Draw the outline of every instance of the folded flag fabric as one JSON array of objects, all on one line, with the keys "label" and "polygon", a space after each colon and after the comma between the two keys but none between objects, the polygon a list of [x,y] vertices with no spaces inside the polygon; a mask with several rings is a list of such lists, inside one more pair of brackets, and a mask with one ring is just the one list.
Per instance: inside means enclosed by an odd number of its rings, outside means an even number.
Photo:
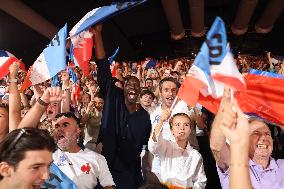
[{"label": "folded flag fabric", "polygon": [[54,189],[52,188],[61,189],[76,189],[78,188],[74,182],[69,178],[53,163],[52,163],[50,167],[50,174],[49,179],[42,184],[41,189]]},{"label": "folded flag fabric", "polygon": [[250,114],[254,114],[271,122],[279,125],[284,126],[284,80],[283,75],[276,74],[268,72],[257,70],[250,70],[249,74],[245,76],[245,80],[247,88],[246,91],[238,92],[235,95],[240,107],[245,113]]},{"label": "folded flag fabric", "polygon": [[11,64],[15,62],[19,62],[20,64],[20,69],[25,70],[25,65],[20,61],[12,54],[9,52],[4,50],[0,50],[0,79],[1,79],[7,75],[8,73],[9,75],[9,68]]},{"label": "folded flag fabric", "polygon": [[[77,66],[81,68],[83,72],[84,75],[87,76],[89,75],[89,62],[92,56],[93,40],[93,34],[91,31],[87,30],[88,31],[84,31],[77,35],[71,38],[71,44],[72,42],[71,49],[71,59],[75,64]],[[76,25],[70,32],[70,36],[74,34]]]},{"label": "folded flag fabric", "polygon": [[[284,79],[282,75],[262,71],[258,70],[250,70],[249,74],[247,74],[244,78],[246,85],[246,90],[242,91],[238,91],[234,93],[234,98],[236,98],[241,109],[245,114],[256,116],[277,125],[284,126]],[[221,98],[216,99],[209,96],[205,97],[200,95],[199,99],[199,103],[206,104],[206,108],[212,112],[217,113]]]},{"label": "folded flag fabric", "polygon": [[94,9],[86,14],[74,27],[72,33],[72,35],[70,31],[70,35],[71,39],[74,35],[77,35],[82,32],[89,29],[92,26],[96,24],[104,21],[114,16],[130,9],[147,1],[148,0],[142,0],[140,1],[136,1],[120,3],[115,3],[108,6],[105,6]]},{"label": "folded flag fabric", "polygon": [[224,88],[224,83],[230,86],[236,90],[242,90],[246,89],[244,80],[242,76],[238,70],[227,42],[226,32],[224,23],[221,18],[217,17],[211,27],[207,34],[206,41],[202,45],[201,49],[196,58],[192,66],[189,70],[187,75],[178,92],[178,97],[182,99],[186,102],[193,107],[198,102],[208,109],[215,110],[215,106],[211,107],[211,102],[212,98],[215,99],[222,97]]},{"label": "folded flag fabric", "polygon": [[59,72],[62,70],[66,69],[66,44],[67,28],[67,24],[64,24],[66,25],[62,28],[60,30],[51,41],[50,43],[43,51],[34,63],[30,68],[24,81],[24,82],[21,87],[20,91],[24,90],[30,86],[41,83],[53,77]]},{"label": "folded flag fabric", "polygon": [[86,14],[72,29],[70,32],[70,36],[72,45],[71,52],[72,61],[74,61],[75,65],[80,67],[82,70],[84,75],[89,75],[89,62],[92,56],[93,38],[92,40],[93,35],[91,31],[89,31],[91,26],[104,21],[112,17],[113,16],[125,11],[142,3],[147,0],[142,1],[129,2],[121,3],[117,3],[107,6],[105,6],[94,9]]}]

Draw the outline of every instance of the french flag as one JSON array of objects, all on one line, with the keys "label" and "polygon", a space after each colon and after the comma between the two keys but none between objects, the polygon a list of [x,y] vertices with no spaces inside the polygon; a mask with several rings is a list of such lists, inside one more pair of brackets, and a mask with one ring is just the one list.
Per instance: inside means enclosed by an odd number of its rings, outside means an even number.
[{"label": "french flag", "polygon": [[[279,74],[272,73],[258,70],[251,69],[249,73],[244,78],[246,85],[246,90],[242,91],[236,91],[234,95],[238,102],[238,104],[242,111],[250,116],[253,115],[277,125],[284,126],[284,76]],[[216,99],[209,96],[205,97],[200,94],[199,102],[207,105],[206,108],[215,113],[217,112],[221,99],[221,98]]]},{"label": "french flag", "polygon": [[39,56],[32,66],[31,66],[23,83],[21,87],[20,91],[22,91],[29,87],[43,82],[53,77],[59,72],[65,69],[66,69],[66,46],[67,28],[67,24],[65,24],[65,25],[54,37],[49,44],[43,51]]},{"label": "french flag", "polygon": [[0,79],[1,79],[7,75],[9,74],[9,69],[10,65],[14,63],[15,62],[19,62],[20,64],[20,69],[24,70],[25,69],[25,65],[20,61],[12,54],[9,52],[4,50],[0,50]]},{"label": "french flag", "polygon": [[237,91],[241,91],[246,89],[246,85],[242,76],[239,72],[237,68],[236,64],[229,47],[227,44],[226,30],[225,29],[224,23],[221,18],[217,17],[214,22],[207,34],[206,41],[202,45],[201,49],[196,58],[192,66],[189,70],[185,79],[180,88],[177,96],[186,102],[191,106],[194,107],[198,101],[202,106],[203,106],[212,112],[216,113],[218,108],[218,107],[214,106],[217,104],[212,104],[212,99],[218,99],[223,96],[224,84],[228,85]]},{"label": "french flag", "polygon": [[72,61],[74,61],[75,65],[80,67],[85,75],[89,75],[89,62],[92,56],[93,39],[92,41],[93,34],[90,30],[90,27],[106,20],[133,7],[145,2],[147,0],[141,0],[143,1],[132,2],[118,3],[107,6],[105,6],[94,9],[86,14],[72,29],[69,34],[70,34],[71,41],[72,45],[71,52]]},{"label": "french flag", "polygon": [[236,92],[235,96],[242,111],[248,114],[254,114],[273,123],[277,124],[281,126],[284,126],[284,76],[279,74],[272,73],[258,70],[251,69],[249,73],[244,78],[246,83],[247,89],[244,91]]}]

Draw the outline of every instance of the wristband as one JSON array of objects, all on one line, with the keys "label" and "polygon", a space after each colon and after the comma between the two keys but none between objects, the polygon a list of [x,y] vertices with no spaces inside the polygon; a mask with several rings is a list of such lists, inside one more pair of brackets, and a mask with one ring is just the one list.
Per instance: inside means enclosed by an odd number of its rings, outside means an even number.
[{"label": "wristband", "polygon": [[45,102],[40,98],[38,98],[37,101],[37,102],[41,105],[46,107],[50,104]]}]

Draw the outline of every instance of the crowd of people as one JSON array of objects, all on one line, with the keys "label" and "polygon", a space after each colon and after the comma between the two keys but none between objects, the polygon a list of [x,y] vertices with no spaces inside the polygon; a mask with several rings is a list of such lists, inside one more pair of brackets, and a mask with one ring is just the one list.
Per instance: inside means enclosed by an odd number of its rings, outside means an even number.
[{"label": "crowd of people", "polygon": [[[70,181],[70,188],[76,187],[81,189],[102,188],[134,189],[159,188],[181,189],[224,188],[282,188],[284,184],[284,161],[271,156],[282,157],[283,127],[269,126],[264,120],[247,118],[240,109],[236,100],[232,101],[230,89],[226,87],[218,112],[215,116],[199,104],[191,108],[183,100],[177,100],[177,92],[194,60],[183,58],[172,60],[158,60],[150,67],[146,64],[154,60],[148,59],[138,62],[109,62],[104,47],[101,33],[103,25],[96,25],[94,29],[95,60],[89,63],[90,75],[85,76],[79,67],[73,67],[77,82],[67,69],[58,73],[60,86],[52,86],[52,79],[22,91],[18,90],[27,74],[19,69],[19,63],[15,62],[10,66],[10,72],[6,80],[1,80],[2,89],[6,91],[1,91],[0,122],[0,188],[47,188],[50,167],[53,162]],[[269,52],[262,57],[244,56],[240,55],[236,59],[240,71],[245,75],[250,68],[284,74],[284,60],[273,59]]]}]

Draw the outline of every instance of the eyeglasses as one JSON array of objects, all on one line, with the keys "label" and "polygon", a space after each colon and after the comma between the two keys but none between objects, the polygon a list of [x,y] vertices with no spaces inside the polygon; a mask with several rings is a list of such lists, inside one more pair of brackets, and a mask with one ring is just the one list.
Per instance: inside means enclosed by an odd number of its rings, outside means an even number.
[{"label": "eyeglasses", "polygon": [[49,136],[50,138],[50,133],[49,135],[48,131],[40,129],[34,128],[21,128],[23,129],[19,129],[18,128],[19,132],[9,145],[6,149],[5,151],[11,151],[17,144],[23,136],[25,134],[27,136],[33,137],[34,136],[41,136],[42,138],[42,140],[48,140]]},{"label": "eyeglasses", "polygon": [[14,139],[10,144],[7,149],[7,151],[10,151],[17,143],[23,135],[24,134],[31,135],[31,133],[32,131],[28,129],[24,128],[22,128]]}]

